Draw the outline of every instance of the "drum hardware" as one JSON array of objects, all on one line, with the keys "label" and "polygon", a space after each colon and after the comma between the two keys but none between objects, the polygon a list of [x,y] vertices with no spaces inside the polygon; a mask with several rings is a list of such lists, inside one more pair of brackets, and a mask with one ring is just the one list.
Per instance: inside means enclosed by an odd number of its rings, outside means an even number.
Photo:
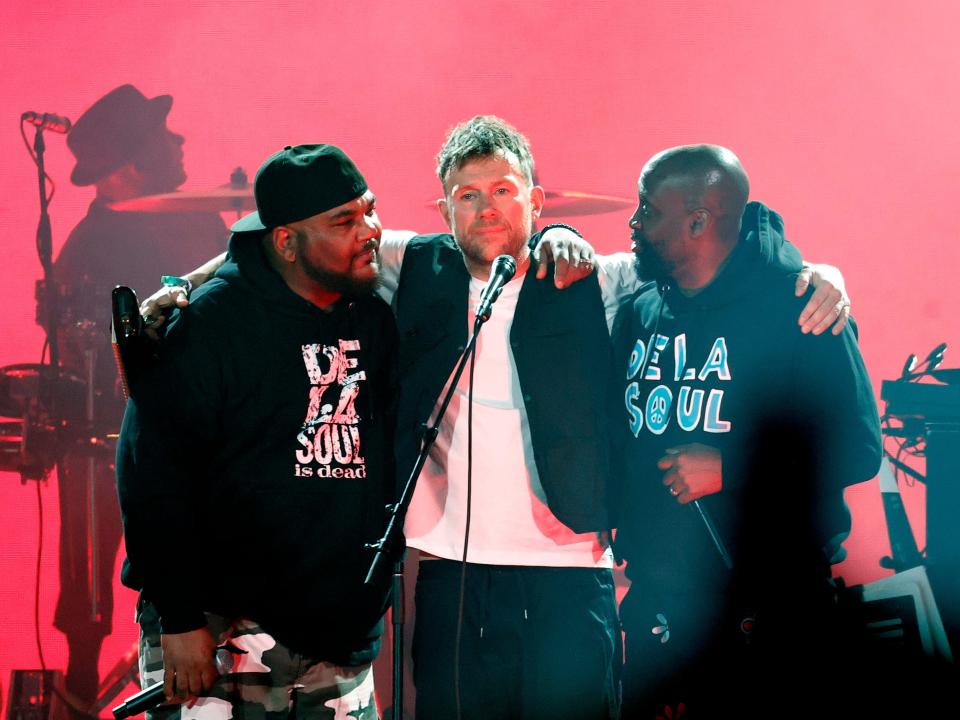
[{"label": "drum hardware", "polygon": [[631,208],[636,205],[636,199],[568,190],[551,191],[546,190],[544,206],[540,216],[544,218],[581,216],[586,215],[601,214]]},{"label": "drum hardware", "polygon": [[[897,577],[916,567],[923,568],[938,602],[949,645],[955,648],[960,647],[960,543],[957,539],[956,519],[960,507],[960,372],[956,369],[939,369],[947,345],[942,342],[930,352],[917,370],[915,355],[909,357],[899,379],[882,381],[881,397],[886,403],[886,411],[881,419],[883,435],[899,444],[895,452],[886,451],[880,477],[892,554],[881,561],[882,566],[897,570]],[[895,470],[921,482],[925,488],[926,546],[922,552],[918,549],[899,495]],[[924,473],[905,462],[906,455],[918,459],[925,465]]]},{"label": "drum hardware", "polygon": [[232,172],[228,183],[209,190],[179,190],[171,192],[133,198],[113,203],[109,207],[115,211],[130,212],[177,213],[190,212],[235,212],[239,218],[244,212],[255,210],[256,206],[252,188],[242,167],[237,167]]},{"label": "drum hardware", "polygon": [[37,280],[35,286],[36,314],[36,322],[41,325],[50,312],[49,307],[56,307],[55,326],[64,334],[81,334],[85,332],[94,332],[101,328],[106,328],[109,322],[109,288],[92,278],[84,276],[70,283],[58,282],[50,284],[43,280]]},{"label": "drum hardware", "polygon": [[[23,485],[28,480],[46,481],[51,470],[69,456],[78,458],[77,471],[61,473],[61,482],[82,479],[84,462],[87,466],[88,495],[86,539],[87,548],[86,567],[90,583],[91,615],[94,621],[101,620],[97,552],[99,546],[96,522],[100,510],[94,500],[92,483],[95,467],[103,481],[104,469],[112,465],[113,447],[117,436],[115,432],[99,432],[109,414],[103,400],[109,399],[102,366],[96,374],[97,346],[102,342],[110,312],[104,289],[94,278],[82,278],[72,287],[55,282],[49,209],[53,185],[44,168],[44,123],[38,124],[32,150],[20,123],[24,141],[37,168],[40,199],[40,217],[37,228],[36,245],[43,273],[36,285],[37,322],[45,332],[44,356],[39,364],[23,363],[0,368],[0,471],[19,472]],[[136,649],[124,656],[101,686],[95,711],[102,710],[136,673]],[[43,673],[38,692],[30,695],[29,711],[39,711],[41,699],[45,708],[54,697],[64,700],[81,716],[91,710],[63,688],[54,687],[53,673]],[[229,210],[240,212],[254,205],[245,175],[241,171],[230,177],[235,187],[224,193]],[[70,343],[71,357],[83,368],[79,378],[61,364],[61,342]]]},{"label": "drum hardware", "polygon": [[20,459],[21,465],[19,469],[21,476],[21,484],[25,484],[26,480],[45,480],[56,463],[60,455],[59,449],[60,439],[58,435],[59,427],[55,424],[41,420],[29,414],[22,422],[21,448]]},{"label": "drum hardware", "polygon": [[79,420],[83,413],[84,383],[80,378],[66,371],[59,371],[48,365],[29,363],[20,363],[0,367],[0,415],[12,418],[24,418],[36,402],[34,412],[68,420]]},{"label": "drum hardware", "polygon": [[66,454],[93,460],[100,464],[106,463],[113,466],[118,433],[98,433],[96,427],[86,422],[57,420],[31,410],[25,417],[0,420],[0,472],[20,473],[22,484],[29,480],[45,480],[53,468]]},{"label": "drum hardware", "polygon": [[38,466],[32,463],[27,459],[24,424],[24,420],[8,420],[0,422],[0,471],[20,473],[22,484],[28,479],[41,479],[49,471],[49,467]]},{"label": "drum hardware", "polygon": [[80,461],[86,489],[87,576],[91,621],[101,621],[101,609],[98,546],[99,526],[99,493],[97,479],[98,469],[113,463],[108,438],[98,431],[97,409],[99,404],[95,373],[97,357],[96,343],[91,341],[101,323],[80,319],[72,326],[83,363],[83,378],[49,365],[23,363],[0,368],[0,414],[19,419],[0,425],[0,469],[19,473],[23,484],[28,480],[45,481],[51,470],[69,454]]},{"label": "drum hardware", "polygon": [[[236,212],[238,217],[244,212],[256,209],[252,186],[247,182],[247,176],[241,167],[236,167],[230,177],[230,182],[209,190],[179,190],[171,192],[134,198],[112,203],[109,207],[115,211],[132,212],[178,213],[183,212]],[[606,213],[631,208],[636,205],[636,199],[603,194],[590,193],[572,190],[546,190],[545,201],[540,217],[547,218],[580,216]],[[427,207],[435,207],[436,200],[426,202]]]},{"label": "drum hardware", "polygon": [[[90,620],[98,623],[101,619],[100,606],[99,559],[98,526],[99,516],[97,496],[97,460],[91,455],[85,457],[88,511],[86,517],[87,525],[88,569],[87,573],[88,587],[88,596],[90,600]],[[93,347],[86,347],[83,352],[86,386],[85,409],[85,420],[92,425],[95,419],[96,398],[95,387],[95,376],[97,352]]]},{"label": "drum hardware", "polygon": [[[540,214],[540,218],[572,217],[607,213],[634,207],[637,201],[631,198],[569,190],[544,190],[545,201]],[[436,199],[425,203],[426,207],[436,207]]]}]

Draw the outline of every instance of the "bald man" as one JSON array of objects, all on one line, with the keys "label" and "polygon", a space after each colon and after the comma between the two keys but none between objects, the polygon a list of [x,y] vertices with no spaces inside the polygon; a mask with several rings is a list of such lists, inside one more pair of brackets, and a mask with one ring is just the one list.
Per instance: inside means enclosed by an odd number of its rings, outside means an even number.
[{"label": "bald man", "polygon": [[620,608],[626,634],[625,717],[651,717],[683,705],[686,719],[778,711],[762,704],[769,688],[783,689],[783,677],[807,683],[817,673],[828,675],[829,661],[812,669],[796,665],[798,646],[831,659],[825,641],[833,597],[829,571],[851,526],[842,489],[875,476],[881,452],[877,410],[853,329],[817,336],[802,333],[794,320],[805,300],[790,293],[798,266],[789,249],[769,233],[739,233],[741,225],[755,228],[758,213],[776,229],[780,219],[749,199],[749,179],[735,155],[723,147],[700,145],[666,149],[646,163],[639,180],[639,206],[630,221],[638,275],[648,281],[621,311],[615,330],[624,404],[618,411],[620,426],[628,431],[624,453],[629,467],[618,505],[622,508],[617,543],[633,583]]}]

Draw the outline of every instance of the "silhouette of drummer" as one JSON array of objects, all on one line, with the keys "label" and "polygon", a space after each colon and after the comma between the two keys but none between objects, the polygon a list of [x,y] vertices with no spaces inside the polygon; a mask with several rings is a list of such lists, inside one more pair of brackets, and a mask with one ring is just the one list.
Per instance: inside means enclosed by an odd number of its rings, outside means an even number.
[{"label": "silhouette of drummer", "polygon": [[174,191],[187,179],[183,165],[183,137],[167,129],[167,117],[173,101],[169,94],[149,99],[130,84],[118,87],[97,101],[78,119],[66,140],[77,161],[70,180],[77,186],[94,186],[96,195],[86,215],[73,230],[55,262],[55,286],[45,292],[57,292],[59,352],[64,370],[82,379],[94,393],[85,393],[82,416],[66,418],[67,441],[58,465],[61,523],[60,546],[60,594],[53,624],[66,635],[69,653],[65,687],[85,704],[94,701],[98,692],[98,660],[102,641],[111,631],[114,564],[122,533],[114,480],[112,449],[103,440],[118,431],[124,409],[109,337],[110,291],[117,284],[127,285],[142,293],[156,287],[162,274],[182,274],[225,248],[227,232],[218,212],[122,212],[111,209],[111,204],[138,197]]}]

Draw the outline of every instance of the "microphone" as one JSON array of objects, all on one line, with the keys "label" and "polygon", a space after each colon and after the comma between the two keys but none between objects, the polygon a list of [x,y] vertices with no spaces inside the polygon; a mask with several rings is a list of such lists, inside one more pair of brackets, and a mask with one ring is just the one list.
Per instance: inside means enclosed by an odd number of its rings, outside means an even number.
[{"label": "microphone", "polygon": [[915,354],[911,353],[905,362],[901,374],[900,379],[908,378],[913,372],[917,364],[918,357]]},{"label": "microphone", "polygon": [[928,364],[928,372],[937,368],[941,363],[943,359],[943,356],[947,348],[947,343],[940,343],[927,356],[926,361]]},{"label": "microphone", "polygon": [[28,111],[21,114],[21,119],[44,130],[49,130],[56,133],[65,134],[69,132],[72,126],[71,121],[65,117],[50,113],[40,113]]},{"label": "microphone", "polygon": [[[165,701],[164,683],[161,681],[131,696],[111,711],[116,720],[122,720],[139,714],[159,705]],[[232,672],[234,664],[233,655],[226,647],[218,647],[214,657],[217,670],[220,675]]]},{"label": "microphone", "polygon": [[694,500],[692,504],[698,512],[713,543],[728,570],[733,570],[733,561],[707,509],[700,504],[699,500]]},{"label": "microphone", "polygon": [[488,283],[481,294],[476,314],[476,323],[479,324],[487,321],[491,314],[492,306],[501,293],[503,286],[513,278],[517,269],[516,261],[512,256],[504,254],[497,257],[493,262]]},{"label": "microphone", "polygon": [[118,369],[124,398],[130,398],[131,381],[142,368],[146,359],[143,344],[144,321],[139,313],[139,304],[135,291],[126,286],[118,285],[113,290],[111,294],[112,315],[111,330],[111,341],[116,365]]}]

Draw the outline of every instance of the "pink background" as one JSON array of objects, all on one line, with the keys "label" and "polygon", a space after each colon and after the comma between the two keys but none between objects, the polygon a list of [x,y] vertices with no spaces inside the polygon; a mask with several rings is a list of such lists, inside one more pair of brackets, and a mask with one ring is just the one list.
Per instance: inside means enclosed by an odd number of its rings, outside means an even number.
[{"label": "pink background", "polygon": [[[924,355],[939,342],[959,342],[957,273],[960,220],[956,197],[960,175],[960,59],[956,38],[960,6],[952,2],[822,1],[790,2],[508,2],[496,0],[475,4],[425,2],[223,2],[65,0],[39,4],[10,0],[0,10],[0,158],[0,236],[2,244],[0,364],[37,361],[43,339],[34,317],[33,285],[41,274],[33,240],[38,209],[35,171],[17,131],[18,114],[28,109],[78,117],[93,101],[120,84],[132,82],[148,95],[174,95],[168,126],[186,136],[187,189],[207,189],[223,183],[238,164],[252,176],[263,157],[287,143],[332,141],[346,148],[368,176],[386,227],[441,230],[440,218],[426,204],[439,193],[432,159],[450,125],[478,113],[500,114],[529,135],[546,188],[632,196],[642,163],[658,149],[687,142],[717,142],[737,151],[752,179],[753,194],[785,215],[789,234],[808,258],[842,267],[861,329],[861,346],[878,394],[881,380],[897,376],[908,352]],[[6,688],[11,668],[38,668],[33,632],[34,575],[37,547],[36,487],[20,485],[17,475],[0,473],[0,680]],[[873,481],[849,491],[855,526],[840,573],[852,584],[882,577],[878,559],[889,551],[877,485]],[[45,515],[40,604],[41,632],[48,667],[65,666],[65,643],[51,623],[57,593],[58,507],[54,476],[42,487]],[[72,159],[62,137],[48,135],[47,163],[58,188],[51,210],[55,253],[92,199],[92,190],[69,184]],[[570,218],[603,252],[626,250],[629,244],[626,211]],[[133,593],[118,586],[114,633],[103,646],[101,677],[134,640]],[[922,544],[924,491],[920,485],[902,490]]]}]

